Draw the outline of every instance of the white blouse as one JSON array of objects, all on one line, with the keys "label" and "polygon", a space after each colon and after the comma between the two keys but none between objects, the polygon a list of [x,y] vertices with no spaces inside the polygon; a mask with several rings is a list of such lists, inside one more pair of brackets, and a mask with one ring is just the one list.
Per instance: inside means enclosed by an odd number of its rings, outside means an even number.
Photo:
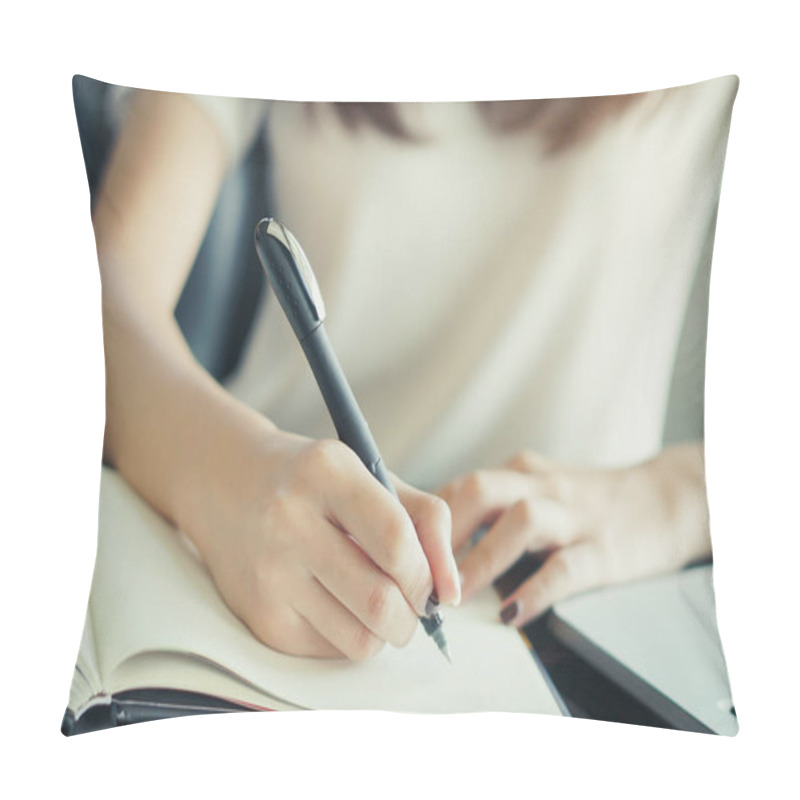
[{"label": "white blouse", "polygon": [[[431,489],[474,468],[497,465],[524,447],[570,463],[612,467],[644,460],[660,451],[675,359],[691,288],[699,270],[707,270],[731,112],[738,81],[731,76],[675,89],[646,93],[585,140],[556,156],[547,156],[534,131],[493,134],[472,103],[398,104],[408,129],[432,136],[422,145],[395,139],[366,124],[350,133],[329,106],[320,106],[312,120],[299,103],[196,98],[218,124],[234,161],[260,131],[269,137],[276,216],[295,234],[312,264],[327,307],[327,331],[389,469],[415,485]],[[265,292],[240,365],[226,384],[233,394],[284,429],[313,437],[336,436],[303,353],[271,292]]]}]

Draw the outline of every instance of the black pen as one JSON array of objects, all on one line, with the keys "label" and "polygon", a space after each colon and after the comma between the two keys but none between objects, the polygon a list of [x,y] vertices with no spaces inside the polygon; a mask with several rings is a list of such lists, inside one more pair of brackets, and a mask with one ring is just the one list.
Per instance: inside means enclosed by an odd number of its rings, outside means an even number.
[{"label": "black pen", "polygon": [[[369,429],[331,345],[324,327],[325,309],[318,285],[305,254],[296,239],[284,225],[272,218],[263,218],[256,226],[254,237],[257,254],[268,279],[302,347],[324,399],[340,440],[354,451],[370,472],[397,498],[396,493]],[[442,653],[450,660],[449,652],[442,628],[443,621],[435,593],[426,604],[425,615],[420,620],[427,634],[433,638]]]}]

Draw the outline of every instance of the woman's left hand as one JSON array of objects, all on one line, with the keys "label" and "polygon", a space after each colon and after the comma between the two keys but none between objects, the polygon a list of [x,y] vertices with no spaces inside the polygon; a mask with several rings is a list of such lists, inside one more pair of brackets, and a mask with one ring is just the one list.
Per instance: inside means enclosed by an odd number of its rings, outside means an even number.
[{"label": "woman's left hand", "polygon": [[482,525],[491,527],[459,564],[464,601],[509,569],[524,553],[544,553],[545,560],[541,568],[506,599],[501,614],[502,620],[519,628],[567,596],[602,585],[622,582],[676,569],[710,554],[703,446],[702,441],[667,448],[653,460],[623,469],[606,470],[566,467],[529,452],[521,452],[500,469],[480,470],[450,483],[437,492],[450,506],[452,517],[452,544],[457,555],[469,545],[472,536]]}]

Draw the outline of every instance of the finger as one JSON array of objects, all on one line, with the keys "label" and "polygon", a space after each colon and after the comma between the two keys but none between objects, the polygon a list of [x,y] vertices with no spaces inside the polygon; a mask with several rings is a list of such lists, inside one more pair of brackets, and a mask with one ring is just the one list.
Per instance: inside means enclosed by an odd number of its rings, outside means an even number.
[{"label": "finger", "polygon": [[295,607],[304,619],[335,649],[354,661],[364,661],[376,655],[383,647],[385,641],[363,624],[317,580],[311,580],[305,588],[303,595],[296,602]]},{"label": "finger", "polygon": [[465,600],[487,586],[514,563],[526,549],[526,544],[530,531],[531,521],[530,504],[524,501],[519,501],[511,506],[468,554],[460,564],[462,587],[462,596]]},{"label": "finger", "polygon": [[[358,637],[364,634],[352,627],[355,622],[382,641],[387,641],[400,648],[410,641],[418,624],[418,617],[396,583],[372,562],[357,543],[327,522],[329,528],[326,534],[318,537],[319,543],[307,554],[307,565],[325,593],[317,591],[310,597],[323,606],[339,606],[352,620],[342,627],[345,632],[346,655],[361,651],[367,644]],[[333,610],[327,609],[331,624],[337,624],[342,618],[340,612],[333,616]],[[310,610],[307,597],[302,609],[307,616]],[[342,641],[329,636],[330,640],[341,649]],[[318,627],[322,633],[328,637],[327,627]]]},{"label": "finger", "polygon": [[433,588],[433,579],[428,562],[411,519],[401,504],[364,466],[352,450],[342,443],[334,441],[315,448],[314,457],[331,463],[316,466],[314,474],[327,476],[325,484],[314,488],[323,492],[328,515],[332,521],[356,540],[372,561],[395,581],[412,607],[422,616]]},{"label": "finger", "polygon": [[555,551],[538,571],[507,598],[501,611],[501,620],[506,624],[521,627],[542,614],[554,604],[574,594],[594,588],[601,584],[601,574],[597,557],[591,543],[579,543]]},{"label": "finger", "polygon": [[247,624],[255,636],[268,647],[283,653],[300,657],[325,658],[345,658],[344,654],[339,650],[295,609],[287,609],[284,613]]},{"label": "finger", "polygon": [[449,506],[440,498],[418,490],[396,478],[395,483],[399,496],[413,523],[433,576],[434,586],[439,601],[445,604],[456,605],[460,604],[461,592],[459,574],[451,543],[452,524]]},{"label": "finger", "polygon": [[546,498],[520,500],[515,503],[477,544],[461,563],[462,592],[465,597],[472,596],[512,566],[517,559],[526,552],[539,552],[562,547],[574,541],[578,536],[580,529],[575,516],[570,510]]},{"label": "finger", "polygon": [[337,648],[324,636],[320,632],[315,625],[298,612],[299,619],[296,631],[297,650],[294,654],[303,657],[335,659],[343,659],[347,657],[341,650]]},{"label": "finger", "polygon": [[436,493],[450,505],[452,520],[452,547],[456,553],[466,544],[472,534],[483,525],[494,523],[507,508],[530,493],[530,484],[529,477],[518,472],[507,470],[479,470],[450,483]]},{"label": "finger", "polygon": [[504,466],[509,469],[523,472],[534,473],[547,473],[552,472],[556,463],[536,452],[524,450],[518,452],[507,461]]}]

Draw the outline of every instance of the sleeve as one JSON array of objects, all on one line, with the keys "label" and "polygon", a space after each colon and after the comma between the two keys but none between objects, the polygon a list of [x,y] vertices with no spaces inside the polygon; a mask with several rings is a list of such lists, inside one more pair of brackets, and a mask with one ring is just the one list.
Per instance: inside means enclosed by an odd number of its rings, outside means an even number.
[{"label": "sleeve", "polygon": [[[266,115],[267,101],[207,95],[187,94],[206,114],[218,130],[224,142],[229,163],[235,163],[242,158],[257,137]],[[112,86],[106,99],[106,114],[113,129],[117,131],[123,123],[134,93],[139,90],[130,87]]]}]

